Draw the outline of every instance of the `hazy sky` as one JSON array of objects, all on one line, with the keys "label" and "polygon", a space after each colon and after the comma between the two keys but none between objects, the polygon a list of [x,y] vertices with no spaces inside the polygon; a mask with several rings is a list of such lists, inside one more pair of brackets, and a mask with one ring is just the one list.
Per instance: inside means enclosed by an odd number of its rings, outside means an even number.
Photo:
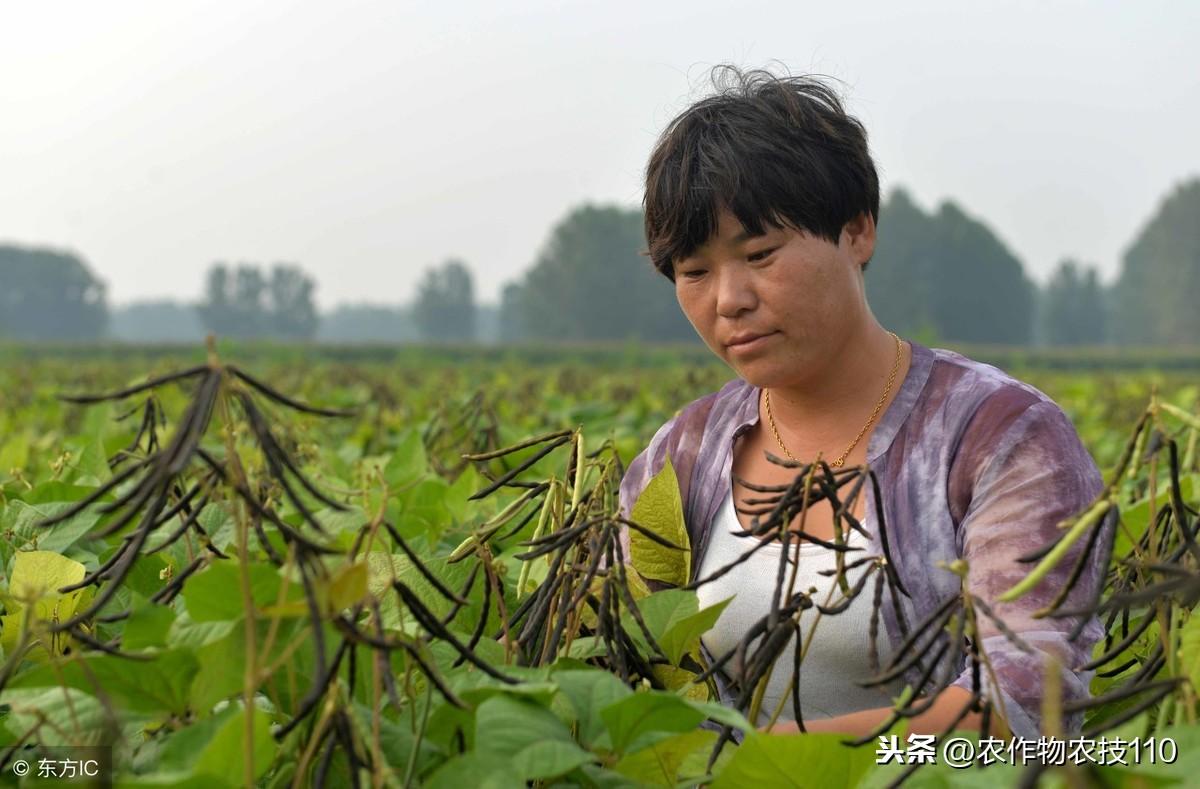
[{"label": "hazy sky", "polygon": [[199,298],[205,269],[214,260],[295,261],[317,276],[319,303],[407,301],[422,269],[454,254],[468,261],[485,301],[530,264],[553,223],[582,200],[638,205],[645,159],[659,129],[692,98],[702,96],[708,67],[725,60],[752,67],[777,60],[795,72],[816,71],[841,78],[849,106],[866,124],[886,192],[903,183],[926,209],[950,196],[993,228],[1039,280],[1066,254],[1094,263],[1111,280],[1123,250],[1174,183],[1200,174],[1200,2],[965,2],[755,3],[379,2],[0,2],[0,241],[73,249],[107,282],[113,303],[156,297]]}]

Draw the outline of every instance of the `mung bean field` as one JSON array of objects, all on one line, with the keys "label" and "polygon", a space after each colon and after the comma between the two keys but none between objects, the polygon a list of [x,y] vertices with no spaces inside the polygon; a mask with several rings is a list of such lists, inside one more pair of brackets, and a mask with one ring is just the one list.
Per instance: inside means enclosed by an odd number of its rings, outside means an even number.
[{"label": "mung bean field", "polygon": [[[887,556],[858,559],[869,571],[834,604],[793,594],[733,653],[705,661],[698,644],[723,607],[701,608],[689,578],[681,502],[670,465],[625,515],[617,488],[625,467],[675,409],[721,386],[733,374],[694,349],[615,347],[557,350],[350,349],[343,352],[223,345],[190,349],[0,350],[0,743],[0,771],[9,782],[16,762],[36,766],[69,746],[97,754],[120,786],[596,786],[1192,786],[1200,766],[1200,617],[1200,549],[1195,540],[1200,502],[1200,373],[1175,359],[1069,368],[1054,360],[999,355],[997,363],[1046,392],[1066,410],[1105,476],[1101,497],[1028,558],[1029,577],[1009,592],[1018,597],[1077,544],[1108,559],[1107,585],[1089,607],[1107,627],[1094,652],[1091,701],[1067,710],[1047,683],[1046,737],[1066,713],[1084,712],[1083,736],[1056,766],[997,763],[964,769],[903,759],[877,764],[881,739],[906,743],[906,722],[943,680],[926,671],[897,698],[892,717],[869,736],[760,734],[761,690],[789,635],[818,614],[835,617],[847,599],[897,588]],[[985,675],[990,666],[976,634],[991,609],[964,590],[900,645],[878,644],[876,679],[903,675],[940,647]],[[795,469],[800,484],[763,491],[763,534],[824,496],[841,519],[871,481],[870,469],[831,470],[818,464]],[[723,670],[740,704],[717,704],[713,676]],[[994,718],[992,702],[977,681],[970,707]],[[1134,740],[1149,753],[1115,749]],[[981,732],[956,732],[978,746]]]}]

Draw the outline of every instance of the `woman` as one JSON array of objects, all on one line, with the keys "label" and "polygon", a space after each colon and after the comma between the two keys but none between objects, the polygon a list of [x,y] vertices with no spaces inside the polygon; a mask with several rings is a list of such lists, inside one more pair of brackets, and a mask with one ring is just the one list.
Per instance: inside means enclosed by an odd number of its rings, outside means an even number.
[{"label": "woman", "polygon": [[[669,456],[678,476],[691,545],[693,578],[704,577],[749,546],[746,499],[754,495],[733,478],[769,485],[790,482],[796,472],[767,460],[766,453],[807,463],[819,457],[842,469],[868,464],[878,477],[892,561],[910,597],[898,596],[907,622],[917,622],[963,585],[947,563],[964,558],[969,568],[965,584],[1032,648],[1024,653],[990,623],[981,621],[981,645],[994,674],[983,677],[984,691],[1015,736],[1036,737],[1040,733],[1043,678],[1050,655],[1059,661],[1063,703],[1087,698],[1091,672],[1074,670],[1086,662],[1103,629],[1093,616],[1074,641],[1067,638],[1076,620],[1032,617],[1059,591],[1081,545],[1030,593],[1007,605],[995,600],[1032,568],[1014,560],[1055,538],[1058,524],[1086,508],[1103,488],[1099,472],[1061,409],[1044,394],[988,365],[899,338],[877,323],[865,298],[864,273],[875,249],[880,189],[863,128],[820,81],[724,68],[728,86],[680,113],[661,136],[646,168],[645,221],[650,258],[674,284],[680,306],[708,347],[740,376],[719,390],[688,405],[662,427],[625,473],[620,492],[625,514]],[[804,657],[801,691],[806,729],[867,733],[890,715],[888,693],[862,691],[854,681],[865,678],[870,595],[860,595],[843,615],[842,629],[819,630]],[[703,642],[709,654],[722,654],[769,608],[777,562],[764,551],[723,578],[723,586],[700,597],[705,604],[737,594]],[[959,717],[970,697],[971,672],[962,659],[942,669],[955,678],[925,713],[909,720],[910,733],[980,726],[979,712]],[[871,537],[856,547],[879,555],[880,542],[869,485],[855,513]],[[834,521],[828,503],[819,502],[805,514],[804,532],[830,540]],[[1085,570],[1065,607],[1081,605],[1103,580],[1098,558]],[[790,658],[778,662],[767,701],[783,698],[792,673]],[[894,646],[902,640],[891,602],[884,599],[885,634]],[[809,545],[801,550],[800,567],[829,561]],[[1063,716],[1063,734],[1078,733],[1081,714]],[[775,731],[797,731],[796,723],[784,721]]]}]

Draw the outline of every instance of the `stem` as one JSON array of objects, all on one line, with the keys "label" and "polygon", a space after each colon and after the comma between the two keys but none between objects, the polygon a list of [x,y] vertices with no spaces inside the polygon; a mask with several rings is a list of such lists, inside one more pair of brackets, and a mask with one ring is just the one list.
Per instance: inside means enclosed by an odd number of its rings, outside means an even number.
[{"label": "stem", "polygon": [[[281,666],[286,666],[288,673],[290,695],[294,700],[296,692],[294,669],[294,662],[290,661],[291,656],[297,648],[307,641],[309,630],[301,629],[283,649],[277,657],[259,672],[259,676],[264,679],[273,678]],[[270,657],[264,652],[264,657]]]},{"label": "stem", "polygon": [[1162,703],[1157,710],[1157,714],[1153,717],[1155,721],[1154,726],[1154,733],[1158,734],[1167,726],[1171,704],[1169,703]]},{"label": "stem", "polygon": [[[313,733],[302,754],[295,772],[292,785],[293,789],[300,789],[303,776],[316,749],[323,738],[324,731],[330,719],[337,708],[335,694],[329,693],[321,717],[314,728]],[[332,682],[337,683],[336,676]]]},{"label": "stem", "polygon": [[[807,517],[813,477],[816,469],[816,463],[811,466],[805,481],[805,487],[802,497],[801,510],[799,516],[798,532],[803,533]],[[795,547],[794,560],[789,579],[787,595],[786,599],[790,600],[795,590],[795,583],[797,579],[801,551],[800,550],[801,540],[797,538]],[[776,610],[778,603],[773,603],[772,611]]]},{"label": "stem", "polygon": [[407,789],[411,784],[419,751],[419,747],[424,735],[432,703],[432,683],[426,683],[426,697],[420,725],[414,733],[413,742],[405,772],[403,786]]},{"label": "stem", "polygon": [[[768,724],[768,729],[775,725],[787,702],[793,686],[797,679],[794,672],[793,676],[784,690]],[[814,606],[815,614],[804,642],[800,647],[800,663],[802,664],[815,633],[816,628],[822,616],[821,611]],[[834,593],[834,585],[829,589],[823,606],[828,607]]]},{"label": "stem", "polygon": [[[974,646],[975,653],[983,665],[995,694],[993,709],[1003,727],[1001,730],[1002,736],[1011,737],[1011,729],[1008,724],[1007,715],[1000,693],[1001,686],[997,678],[993,667],[982,644],[983,639],[980,633],[976,609],[970,594],[963,596],[964,611],[967,617],[967,628]],[[966,582],[964,577],[964,587]]]},{"label": "stem", "polygon": [[287,594],[291,581],[289,574],[292,562],[294,561],[295,547],[293,543],[288,542],[288,552],[283,565],[283,574],[276,602],[276,609],[271,618],[261,654],[268,660],[276,639],[283,612]]},{"label": "stem", "polygon": [[[549,482],[549,487],[530,541],[536,541],[541,537],[547,522],[557,488],[557,481],[553,476]],[[518,578],[516,593],[516,598],[520,600],[524,593],[530,570],[530,562],[526,561],[522,563]]]},{"label": "stem", "polygon": [[498,614],[500,618],[503,642],[505,650],[505,664],[509,665],[512,661],[514,647],[509,629],[508,614],[504,599],[503,590],[499,583],[493,564],[493,556],[489,547],[485,545],[479,548],[485,571],[485,581],[491,585],[496,602]]},{"label": "stem", "polygon": [[[250,524],[245,502],[239,499],[234,506],[238,552],[239,580],[245,613],[245,666],[243,678],[244,731],[243,736],[244,780],[246,786],[254,786],[254,713],[258,679],[255,608],[250,577],[250,560],[248,548]],[[232,481],[247,490],[251,489],[236,449],[235,428],[229,404],[229,393],[223,386],[218,398],[226,455],[226,462]],[[215,362],[215,342],[210,334],[208,344],[210,363]],[[286,573],[281,596],[286,595]]]},{"label": "stem", "polygon": [[1159,557],[1158,540],[1154,538],[1154,531],[1156,524],[1158,512],[1157,503],[1157,464],[1158,454],[1154,453],[1149,462],[1149,478],[1148,482],[1149,490],[1149,518],[1148,527],[1151,531],[1151,540],[1149,548],[1151,562],[1157,563]]}]

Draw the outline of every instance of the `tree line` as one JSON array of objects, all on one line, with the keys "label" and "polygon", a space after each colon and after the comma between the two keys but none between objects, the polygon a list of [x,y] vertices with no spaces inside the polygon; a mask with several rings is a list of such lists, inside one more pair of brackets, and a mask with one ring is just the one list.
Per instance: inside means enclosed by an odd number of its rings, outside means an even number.
[{"label": "tree line", "polygon": [[[317,284],[298,264],[216,263],[208,270],[200,303],[147,302],[116,310],[108,308],[105,287],[78,254],[0,244],[0,341],[73,341],[112,338],[146,341],[194,341],[208,332],[235,338],[292,341],[454,342],[699,341],[675,302],[673,287],[648,263],[640,210],[587,204],[570,211],[553,228],[528,269],[504,287],[498,307],[478,304],[471,271],[466,262],[453,258],[423,271],[413,303],[404,306],[346,305],[320,316],[313,302]],[[1095,267],[1070,258],[1060,261],[1046,285],[1039,288],[1026,274],[1023,264],[988,226],[949,200],[928,213],[902,189],[895,190],[881,207],[876,253],[865,277],[870,304],[883,325],[920,341],[1063,346],[1113,344],[1178,346],[1198,343],[1200,314],[1192,302],[1200,290],[1200,178],[1180,184],[1167,196],[1124,252],[1119,276],[1110,287],[1101,282]]]}]

